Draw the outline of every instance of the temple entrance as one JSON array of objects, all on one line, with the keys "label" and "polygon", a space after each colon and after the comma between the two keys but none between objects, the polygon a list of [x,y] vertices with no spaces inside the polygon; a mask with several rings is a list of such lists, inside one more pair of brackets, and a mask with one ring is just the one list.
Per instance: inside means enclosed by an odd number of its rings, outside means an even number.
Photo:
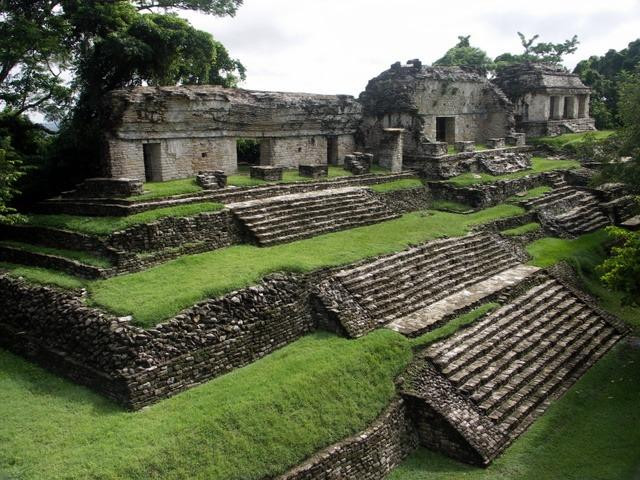
[{"label": "temple entrance", "polygon": [[148,143],[143,145],[143,151],[145,175],[145,181],[162,181],[161,156],[161,143]]},{"label": "temple entrance", "polygon": [[327,136],[327,165],[337,165],[339,160],[338,157],[338,138],[334,136]]},{"label": "temple entrance", "polygon": [[238,165],[260,165],[261,153],[261,149],[260,140],[249,138],[238,138],[236,142],[237,156]]},{"label": "temple entrance", "polygon": [[446,142],[451,144],[455,143],[455,117],[436,117],[436,141],[441,142]]}]

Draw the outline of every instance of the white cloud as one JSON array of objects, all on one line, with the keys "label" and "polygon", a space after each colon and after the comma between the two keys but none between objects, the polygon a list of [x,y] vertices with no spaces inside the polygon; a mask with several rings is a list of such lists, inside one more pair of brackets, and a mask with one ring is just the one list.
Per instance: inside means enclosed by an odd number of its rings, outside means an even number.
[{"label": "white cloud", "polygon": [[369,80],[393,63],[419,57],[424,63],[432,63],[457,41],[457,35],[471,35],[472,44],[485,49],[491,57],[507,51],[519,52],[521,48],[516,33],[520,31],[529,36],[539,32],[543,41],[562,41],[577,33],[581,43],[577,53],[567,58],[567,66],[572,67],[581,59],[603,54],[610,48],[621,49],[640,35],[640,3],[635,0],[540,0],[534,2],[517,2],[513,0],[453,0],[449,2],[424,0],[246,0],[235,18],[215,18],[193,13],[186,15],[196,27],[210,32],[228,48],[232,56],[240,59],[248,69],[248,79],[242,86],[251,89],[359,94]]}]

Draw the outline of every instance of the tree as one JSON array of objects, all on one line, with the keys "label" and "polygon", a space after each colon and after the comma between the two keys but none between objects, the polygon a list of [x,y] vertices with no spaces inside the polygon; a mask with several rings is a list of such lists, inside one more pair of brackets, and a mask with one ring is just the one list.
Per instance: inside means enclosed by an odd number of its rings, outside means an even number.
[{"label": "tree", "polygon": [[449,66],[455,65],[462,66],[472,67],[477,69],[481,72],[485,74],[494,68],[494,64],[484,51],[470,45],[470,35],[468,36],[458,36],[459,42],[453,47],[447,51],[443,57],[434,62],[434,65]]},{"label": "tree", "polygon": [[610,257],[605,260],[598,268],[601,274],[602,281],[609,287],[623,293],[623,303],[629,304],[640,305],[640,233],[632,232],[616,227],[607,227],[608,233],[616,239],[617,245],[612,247]]},{"label": "tree", "polygon": [[535,43],[540,36],[537,34],[528,39],[521,32],[517,32],[524,50],[523,54],[504,53],[495,58],[494,61],[498,70],[512,64],[517,63],[531,62],[560,64],[565,56],[575,52],[579,43],[577,35],[560,43],[542,42]]},{"label": "tree", "polygon": [[19,219],[19,217],[14,209],[8,206],[9,202],[16,193],[15,184],[22,174],[20,167],[20,159],[11,145],[9,137],[0,137],[0,222],[9,223],[13,223]]},{"label": "tree", "polygon": [[610,129],[620,126],[620,121],[618,108],[619,96],[619,86],[625,74],[632,73],[640,63],[640,38],[629,43],[627,48],[619,51],[611,49],[603,56],[593,56],[578,63],[574,70],[581,78],[584,83],[592,88],[591,103],[591,112],[596,121],[596,126],[601,129]]}]

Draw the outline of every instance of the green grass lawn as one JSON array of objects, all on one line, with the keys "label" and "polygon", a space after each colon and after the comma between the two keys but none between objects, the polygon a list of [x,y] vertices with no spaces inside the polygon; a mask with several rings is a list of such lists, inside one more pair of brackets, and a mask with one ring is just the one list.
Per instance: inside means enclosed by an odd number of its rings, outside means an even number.
[{"label": "green grass lawn", "polygon": [[237,174],[231,175],[228,178],[228,184],[235,186],[254,186],[265,185],[271,183],[289,183],[303,181],[309,182],[340,177],[350,176],[354,175],[352,173],[339,166],[334,166],[330,165],[328,168],[328,176],[320,179],[316,179],[308,177],[300,176],[297,169],[286,169],[283,173],[283,177],[281,182],[268,182],[263,180],[250,178],[248,165],[239,167]]},{"label": "green grass lawn", "polygon": [[60,214],[35,214],[27,215],[28,225],[69,230],[94,235],[107,235],[116,231],[122,230],[134,225],[151,222],[168,217],[186,217],[205,212],[217,211],[223,208],[222,204],[210,202],[200,202],[189,204],[155,209],[124,217],[101,217],[79,216]]},{"label": "green grass lawn", "polygon": [[541,226],[538,222],[532,222],[513,228],[504,230],[500,233],[507,236],[516,236],[540,230]]},{"label": "green grass lawn", "polygon": [[68,289],[73,289],[84,288],[87,284],[87,280],[60,272],[53,270],[30,266],[26,266],[4,262],[0,262],[0,271],[5,271],[16,277],[21,277],[33,283],[56,286]]},{"label": "green grass lawn", "polygon": [[524,210],[512,205],[501,205],[467,215],[433,211],[413,212],[396,219],[377,224],[328,234],[295,242],[264,248],[248,245],[238,245],[201,254],[185,256],[144,271],[89,283],[91,301],[118,314],[133,315],[135,323],[145,326],[152,326],[204,298],[215,296],[258,282],[265,274],[278,271],[306,272],[323,267],[346,264],[368,257],[400,250],[409,245],[445,236],[458,236],[467,233],[472,226],[496,219],[521,214]]},{"label": "green grass lawn", "polygon": [[410,189],[419,187],[423,187],[424,185],[419,179],[413,178],[406,179],[401,179],[389,182],[379,184],[371,185],[371,189],[376,192],[383,193],[400,190],[406,189]]},{"label": "green grass lawn", "polygon": [[474,209],[469,205],[458,202],[447,200],[434,200],[430,205],[432,209],[437,210],[459,213],[466,213],[471,211]]},{"label": "green grass lawn", "polygon": [[50,255],[54,255],[78,261],[84,264],[103,268],[107,268],[111,266],[111,263],[108,259],[95,256],[87,252],[82,251],[62,249],[29,244],[28,243],[13,241],[0,241],[0,245],[2,245],[15,248],[29,252],[46,254]]},{"label": "green grass lawn", "polygon": [[312,334],[254,363],[137,412],[127,412],[93,392],[49,373],[0,349],[0,478],[27,480],[86,479],[163,479],[250,480],[281,473],[326,446],[367,427],[387,405],[395,393],[394,378],[405,368],[411,357],[411,343],[401,335],[387,330],[379,330],[357,340],[348,340],[324,333]]},{"label": "green grass lawn", "polygon": [[532,199],[537,198],[551,191],[553,188],[546,186],[539,186],[541,187],[536,187],[526,191],[524,195],[515,195],[507,199],[507,201],[512,202],[516,202],[528,200]]},{"label": "green grass lawn", "polygon": [[603,131],[590,132],[570,133],[554,136],[539,137],[530,140],[530,143],[536,145],[547,145],[555,149],[562,149],[566,147],[571,147],[583,142],[586,137],[592,137],[598,140],[606,138],[613,134],[614,130],[601,130]]},{"label": "green grass lawn", "polygon": [[582,378],[564,397],[557,401],[509,448],[486,469],[472,467],[425,449],[420,449],[390,475],[388,480],[635,480],[640,472],[640,367],[640,348],[625,343],[615,348],[586,373]]},{"label": "green grass lawn", "polygon": [[127,200],[138,201],[170,197],[176,195],[201,192],[202,188],[196,184],[195,178],[191,176],[191,178],[172,180],[160,182],[146,182],[144,185],[144,194],[130,197]]},{"label": "green grass lawn", "polygon": [[492,183],[501,180],[519,178],[524,176],[542,172],[560,169],[570,169],[579,167],[580,163],[575,160],[566,160],[538,157],[532,157],[532,168],[528,170],[496,176],[490,175],[486,173],[465,173],[445,181],[460,186],[466,186],[484,183]]}]

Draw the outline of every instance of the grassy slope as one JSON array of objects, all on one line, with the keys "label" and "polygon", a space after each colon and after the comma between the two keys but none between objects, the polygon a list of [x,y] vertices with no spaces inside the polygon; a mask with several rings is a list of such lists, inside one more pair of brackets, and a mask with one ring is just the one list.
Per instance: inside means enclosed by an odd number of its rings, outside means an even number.
[{"label": "grassy slope", "polygon": [[189,255],[147,270],[91,283],[89,287],[92,301],[116,313],[125,315],[133,314],[136,323],[146,326],[154,325],[204,298],[222,294],[258,281],[266,274],[277,271],[308,271],[322,267],[346,264],[368,257],[400,250],[411,244],[446,236],[457,236],[465,234],[471,226],[498,218],[516,215],[524,212],[521,208],[510,205],[502,205],[467,215],[439,212],[412,212],[390,221],[363,227],[328,234],[291,243],[264,248],[247,245],[240,245],[195,255]]},{"label": "grassy slope", "polygon": [[196,184],[194,177],[189,178],[159,182],[148,182],[144,184],[144,193],[141,195],[129,197],[128,199],[134,201],[139,201],[160,198],[164,198],[179,194],[196,193],[202,191],[202,188]]},{"label": "grassy slope", "polygon": [[18,277],[22,277],[31,282],[46,285],[53,285],[68,289],[82,288],[86,286],[87,280],[72,276],[56,271],[37,267],[25,266],[4,262],[0,262],[0,271],[7,271],[12,275]]},{"label": "grassy slope", "polygon": [[503,230],[501,233],[507,236],[514,236],[521,235],[539,230],[542,226],[536,222],[531,222],[514,228]]},{"label": "grassy slope", "polygon": [[48,247],[38,245],[34,245],[22,242],[12,241],[0,241],[0,245],[11,247],[30,252],[43,254],[54,255],[78,261],[85,264],[105,268],[109,267],[111,264],[108,259],[95,256],[87,252],[75,250],[71,250]]},{"label": "grassy slope", "polygon": [[531,144],[538,145],[543,144],[559,149],[580,143],[584,140],[585,136],[593,136],[597,140],[606,138],[613,134],[614,130],[602,130],[604,131],[591,132],[571,133],[555,136],[540,137],[529,140]]},{"label": "grassy slope", "polygon": [[500,180],[519,178],[531,174],[560,169],[568,169],[580,167],[579,161],[569,160],[565,160],[537,157],[532,157],[532,169],[503,175],[495,176],[484,173],[465,173],[445,181],[460,186],[465,186],[482,183],[491,183]]},{"label": "grassy slope", "polygon": [[46,372],[13,355],[0,350],[0,477],[27,479],[169,479],[247,480],[281,472],[325,446],[363,429],[383,410],[395,393],[393,381],[411,359],[410,341],[395,332],[380,330],[357,340],[348,340],[322,333],[310,335],[250,365],[138,412],[126,412],[92,392]]},{"label": "grassy slope", "polygon": [[124,217],[94,217],[59,214],[34,214],[28,216],[28,225],[64,229],[84,233],[98,235],[105,235],[137,224],[148,223],[167,217],[185,217],[195,215],[199,213],[219,210],[223,208],[222,204],[210,202],[200,202],[191,204],[155,209]]},{"label": "grassy slope", "polygon": [[385,183],[373,185],[369,188],[376,192],[382,193],[406,189],[410,189],[423,186],[423,183],[418,179],[411,178],[409,179],[401,179]]}]

